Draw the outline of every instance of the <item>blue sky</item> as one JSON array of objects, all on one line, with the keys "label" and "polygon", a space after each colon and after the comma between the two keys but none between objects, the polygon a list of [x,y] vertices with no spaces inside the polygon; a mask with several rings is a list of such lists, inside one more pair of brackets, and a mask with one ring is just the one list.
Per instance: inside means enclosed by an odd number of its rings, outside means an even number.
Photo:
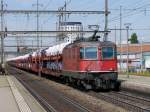
[{"label": "blue sky", "polygon": [[[114,28],[115,26],[119,29],[119,9],[121,5],[123,10],[123,12],[122,10],[123,18],[123,28],[125,27],[124,24],[127,23],[131,23],[131,28],[134,29],[150,29],[150,0],[108,0],[109,2],[109,11],[110,9],[111,13],[109,16],[109,28]],[[36,28],[36,16],[34,15],[29,15],[31,16],[25,15],[5,15],[5,24],[8,28],[8,30],[35,30]],[[104,10],[104,0],[71,0],[67,7],[68,10]],[[100,30],[103,30],[104,26],[104,16],[102,15],[70,15],[67,19],[67,21],[79,21],[83,23],[85,29],[87,29],[87,26],[92,24],[96,24],[100,25]],[[35,4],[36,4],[36,0],[4,0],[7,5],[6,9],[36,9]],[[55,15],[40,15],[40,30],[55,30],[56,23],[58,19],[59,18]],[[40,4],[41,4],[40,9],[50,10],[56,10],[60,7],[64,5],[64,0],[39,0]],[[149,41],[150,35],[150,30],[145,30],[147,31],[141,30],[136,30],[134,31],[130,31],[130,34],[134,32],[138,34],[140,41],[142,37],[145,42]],[[114,40],[115,36],[114,35],[114,31],[112,31],[109,35],[109,40],[115,41]],[[127,40],[126,39],[126,33],[124,30],[122,34],[123,41]],[[119,31],[117,31],[117,41],[119,41]],[[128,10],[130,9],[136,9],[134,10]]]}]

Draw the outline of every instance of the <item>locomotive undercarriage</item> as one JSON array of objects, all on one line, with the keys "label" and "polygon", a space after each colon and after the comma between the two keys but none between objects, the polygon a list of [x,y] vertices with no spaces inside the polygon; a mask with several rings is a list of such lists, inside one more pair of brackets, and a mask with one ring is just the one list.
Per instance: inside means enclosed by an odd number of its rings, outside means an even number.
[{"label": "locomotive undercarriage", "polygon": [[118,90],[120,85],[118,81],[117,80],[118,76],[117,73],[112,72],[108,73],[77,73],[65,72],[63,76],[66,82],[69,83],[74,84],[78,86],[83,87],[87,90],[92,89],[99,90],[101,89],[108,90],[112,89],[110,90]]}]

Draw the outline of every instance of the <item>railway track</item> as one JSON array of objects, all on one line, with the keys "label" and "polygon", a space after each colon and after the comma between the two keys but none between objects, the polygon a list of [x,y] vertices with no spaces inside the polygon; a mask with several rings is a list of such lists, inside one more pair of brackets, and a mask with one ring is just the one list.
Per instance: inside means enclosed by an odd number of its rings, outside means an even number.
[{"label": "railway track", "polygon": [[145,98],[140,96],[138,96],[134,94],[129,93],[125,91],[121,91],[119,92],[115,92],[109,93],[113,95],[114,94],[118,95],[117,96],[130,101],[136,102],[138,104],[143,104],[140,106],[144,105],[142,106],[148,106],[145,108],[150,108],[150,99]]},{"label": "railway track", "polygon": [[[138,95],[136,95],[126,91],[114,92],[115,91],[109,92],[96,92],[91,91],[91,92],[85,93],[100,99],[101,99],[110,103],[112,103],[116,105],[132,112],[150,112],[150,99],[146,98],[147,97],[142,97]],[[57,110],[51,105],[50,104],[47,100],[50,95],[46,96],[48,97],[43,98],[41,95],[37,94],[38,92],[32,89],[30,83],[30,87],[27,83],[32,82],[36,82],[34,79],[27,79],[23,77],[18,77],[20,76],[16,75],[16,78],[31,92],[36,99],[38,99],[41,104],[45,107],[48,112],[58,112],[58,110]],[[58,96],[66,102],[67,102],[73,106],[73,107],[77,109],[75,112],[90,112],[92,111],[83,106],[71,99],[62,94],[60,94],[57,92],[56,91],[55,95]],[[22,70],[20,70],[15,74],[23,74]],[[19,75],[22,76],[27,76],[25,75]],[[42,82],[38,81],[37,82],[41,82],[40,83]],[[43,87],[46,88],[48,87]],[[14,70],[13,72],[15,72]],[[37,83],[33,83],[35,84]],[[39,86],[41,86],[40,84]]]},{"label": "railway track", "polygon": [[35,98],[39,101],[46,110],[46,111],[51,112],[57,112],[57,110],[52,107],[47,101],[38,94],[35,92],[37,91],[35,91],[31,88],[22,80],[17,77],[16,77],[23,85]]},{"label": "railway track", "polygon": [[[56,96],[52,96],[47,92],[50,91],[47,87],[47,86],[38,85],[38,83],[36,83],[40,81],[35,81],[36,80],[27,77],[27,75],[23,75],[23,72],[21,71],[12,70],[15,68],[11,68],[11,70],[9,70],[9,74],[10,73],[16,74],[14,76],[18,79],[29,92],[35,97],[46,110],[48,112],[64,112],[68,111],[75,112],[92,112],[92,111],[85,107],[73,100],[63,94],[56,92],[55,93],[52,89],[51,93],[53,91],[55,95]],[[52,99],[48,97],[53,97],[58,98],[58,102],[50,102],[49,98],[50,99],[52,100]],[[44,91],[40,90],[40,86],[41,88],[45,88],[46,91]],[[59,103],[64,103],[65,106],[62,110],[62,104]],[[39,82],[42,83],[42,81]],[[61,108],[58,107],[60,106]],[[55,100],[57,100],[56,98]],[[38,86],[35,86],[36,85]],[[37,91],[38,90],[40,91]]]},{"label": "railway track", "polygon": [[102,93],[104,92],[99,93],[91,92],[89,94],[96,97],[106,101],[110,103],[112,103],[123,108],[132,112],[150,112],[150,99],[148,99],[141,97],[133,95],[127,92],[119,91],[121,92],[109,92],[105,93],[107,92]]}]

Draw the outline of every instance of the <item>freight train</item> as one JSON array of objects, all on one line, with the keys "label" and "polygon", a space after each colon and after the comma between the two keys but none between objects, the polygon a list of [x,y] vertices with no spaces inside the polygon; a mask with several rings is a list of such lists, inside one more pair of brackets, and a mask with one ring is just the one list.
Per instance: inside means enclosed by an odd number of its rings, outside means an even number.
[{"label": "freight train", "polygon": [[96,36],[96,31],[93,36],[89,38],[85,39],[84,38],[77,40],[73,42],[67,42],[52,46],[46,49],[45,49],[22,56],[17,57],[8,61],[8,64],[27,71],[31,71],[37,73],[39,72],[46,75],[50,75],[63,80],[64,81],[68,83],[75,84],[75,85],[84,87],[86,89],[118,89],[119,87],[117,68],[117,66],[116,45],[112,42],[108,41],[99,41],[98,36]]}]

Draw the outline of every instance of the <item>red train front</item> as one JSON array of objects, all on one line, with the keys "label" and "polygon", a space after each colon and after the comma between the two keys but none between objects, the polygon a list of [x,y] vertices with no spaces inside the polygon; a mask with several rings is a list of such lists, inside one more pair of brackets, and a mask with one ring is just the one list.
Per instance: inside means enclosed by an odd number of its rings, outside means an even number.
[{"label": "red train front", "polygon": [[117,69],[117,65],[116,50],[116,46],[115,44],[111,42],[89,41],[78,41],[65,47],[63,51],[63,76],[67,76],[65,77],[69,79],[68,80],[72,82],[76,82],[78,84],[83,86],[88,89],[93,88],[99,89],[100,88],[108,89],[113,88],[113,89],[116,88],[117,84],[117,76],[118,78]]}]

